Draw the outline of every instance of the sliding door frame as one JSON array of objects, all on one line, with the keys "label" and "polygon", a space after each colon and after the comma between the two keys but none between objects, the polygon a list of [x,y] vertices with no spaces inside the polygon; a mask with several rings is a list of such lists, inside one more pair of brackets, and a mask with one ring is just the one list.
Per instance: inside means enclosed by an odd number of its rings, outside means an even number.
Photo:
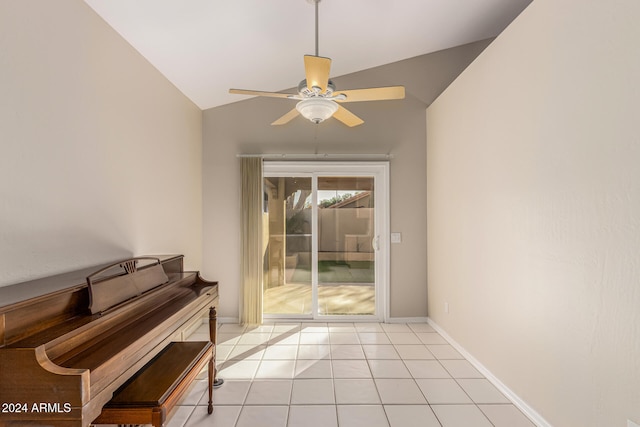
[{"label": "sliding door frame", "polygon": [[[312,284],[312,314],[307,315],[264,314],[264,318],[270,320],[341,321],[384,321],[389,318],[390,253],[389,230],[390,219],[389,166],[389,161],[264,161],[263,177],[283,176],[312,177],[312,192],[313,196],[312,219],[312,265],[314,270]],[[374,254],[375,264],[375,315],[319,315],[318,310],[318,279],[317,275],[318,255],[318,223],[317,188],[319,176],[351,176],[374,177],[374,192],[375,208],[374,222],[376,241]]]}]

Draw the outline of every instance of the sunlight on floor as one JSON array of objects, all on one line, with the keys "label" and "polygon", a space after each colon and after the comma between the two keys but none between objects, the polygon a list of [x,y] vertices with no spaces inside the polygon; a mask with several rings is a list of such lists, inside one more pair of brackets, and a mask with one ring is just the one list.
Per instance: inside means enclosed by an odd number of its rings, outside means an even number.
[{"label": "sunlight on floor", "polygon": [[[320,285],[318,291],[319,313],[323,315],[340,315],[344,314],[359,315],[375,314],[375,290],[373,285],[364,285],[360,284],[350,285],[344,284],[340,285]],[[263,303],[265,314],[311,314],[311,285],[288,284],[265,290]]]}]

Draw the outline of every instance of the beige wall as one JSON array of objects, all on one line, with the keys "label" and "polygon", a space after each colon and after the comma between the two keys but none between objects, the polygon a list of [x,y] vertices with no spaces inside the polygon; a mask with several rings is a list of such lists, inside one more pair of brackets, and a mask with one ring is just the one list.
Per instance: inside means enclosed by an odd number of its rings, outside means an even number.
[{"label": "beige wall", "polygon": [[203,177],[204,231],[203,270],[207,276],[220,281],[221,305],[220,316],[237,319],[240,293],[240,179],[238,154],[273,153],[390,153],[394,155],[390,165],[391,231],[403,232],[403,243],[391,246],[391,281],[390,312],[392,317],[427,317],[426,265],[424,261],[426,257],[425,138],[425,108],[478,54],[489,42],[484,41],[333,79],[338,88],[356,88],[402,84],[407,88],[406,100],[349,104],[348,108],[365,120],[364,124],[355,128],[348,128],[332,119],[317,126],[299,117],[285,126],[274,127],[269,124],[295,106],[295,102],[278,99],[255,98],[204,111],[203,142]]},{"label": "beige wall", "polygon": [[[428,109],[427,169],[429,316],[505,384],[554,426],[581,427],[625,426],[628,418],[640,424],[640,135],[637,122],[640,115],[640,2],[633,0],[596,1],[572,0],[535,0]],[[450,314],[444,312],[444,303],[449,302]]]},{"label": "beige wall", "polygon": [[202,113],[104,22],[83,1],[69,0],[60,1],[2,0],[0,7],[0,286],[135,254],[150,253],[185,253],[188,267],[199,268],[201,260],[201,169]]}]

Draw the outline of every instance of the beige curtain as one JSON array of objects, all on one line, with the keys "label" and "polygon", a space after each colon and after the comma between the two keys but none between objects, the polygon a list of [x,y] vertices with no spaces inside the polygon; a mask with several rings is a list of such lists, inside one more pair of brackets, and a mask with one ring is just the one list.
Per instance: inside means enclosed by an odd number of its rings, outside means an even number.
[{"label": "beige curtain", "polygon": [[263,199],[262,162],[261,158],[250,157],[241,159],[242,187],[242,279],[243,297],[241,319],[242,324],[261,324],[263,319],[262,290],[263,261],[262,246],[262,207]]}]

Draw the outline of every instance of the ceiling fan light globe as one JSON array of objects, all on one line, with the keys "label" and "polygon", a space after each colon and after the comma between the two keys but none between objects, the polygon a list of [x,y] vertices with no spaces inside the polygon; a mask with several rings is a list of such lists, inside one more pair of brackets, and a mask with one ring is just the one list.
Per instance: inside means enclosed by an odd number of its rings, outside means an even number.
[{"label": "ceiling fan light globe", "polygon": [[338,104],[333,100],[322,98],[308,98],[310,99],[305,99],[297,103],[296,108],[301,115],[307,119],[317,124],[320,123],[333,115],[339,108]]}]

